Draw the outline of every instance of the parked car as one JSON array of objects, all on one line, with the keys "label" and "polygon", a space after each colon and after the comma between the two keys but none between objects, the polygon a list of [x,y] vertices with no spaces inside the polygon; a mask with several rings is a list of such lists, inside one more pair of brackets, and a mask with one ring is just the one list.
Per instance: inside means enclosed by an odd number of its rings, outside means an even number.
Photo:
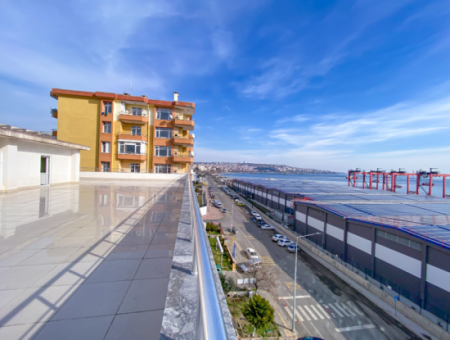
[{"label": "parked car", "polygon": [[307,337],[298,338],[297,340],[324,340],[324,339],[316,337],[309,336]]},{"label": "parked car", "polygon": [[251,211],[251,214],[254,216],[259,214],[255,211]]},{"label": "parked car", "polygon": [[247,248],[246,251],[247,256],[251,259],[259,259],[257,252],[252,248]]},{"label": "parked car", "polygon": [[257,221],[257,225],[260,227],[266,223],[263,221]]},{"label": "parked car", "polygon": [[226,213],[227,211],[227,209],[226,208],[222,208],[220,211],[223,213]]},{"label": "parked car", "polygon": [[238,229],[235,227],[231,227],[230,230],[232,233],[237,234],[238,233]]},{"label": "parked car", "polygon": [[273,230],[274,228],[274,227],[267,224],[265,224],[261,226],[261,229],[266,230]]},{"label": "parked car", "polygon": [[289,246],[294,243],[286,238],[283,239],[281,239],[278,241],[278,245],[284,247]]},{"label": "parked car", "polygon": [[277,242],[282,239],[287,239],[286,236],[279,234],[277,234],[272,237],[272,241]]},{"label": "parked car", "polygon": [[238,267],[243,273],[254,271],[254,270],[262,267],[262,261],[258,259],[253,259],[243,263],[239,264]]},{"label": "parked car", "polygon": [[[289,244],[287,251],[288,249],[288,252],[295,253],[296,251],[296,246],[293,242],[290,246]],[[297,251],[299,252],[301,251],[301,247],[299,246],[297,246]]]},{"label": "parked car", "polygon": [[243,206],[244,204],[242,201],[238,200],[237,203],[238,206]]}]

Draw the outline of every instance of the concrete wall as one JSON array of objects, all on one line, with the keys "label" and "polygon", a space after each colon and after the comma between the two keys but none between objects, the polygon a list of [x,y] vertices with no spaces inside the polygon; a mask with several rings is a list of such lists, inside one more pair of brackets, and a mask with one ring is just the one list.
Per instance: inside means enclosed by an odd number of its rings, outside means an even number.
[{"label": "concrete wall", "polygon": [[110,172],[80,172],[80,178],[105,179],[119,179],[128,180],[126,179],[134,180],[138,179],[145,180],[176,180],[186,178],[187,174],[175,174],[153,173],[132,173]]},{"label": "concrete wall", "polygon": [[74,182],[79,181],[80,151],[62,146],[51,145],[47,144],[14,138],[0,138],[0,191],[5,191],[28,187],[35,187],[41,185],[40,173],[41,157],[47,155],[50,159],[50,168],[49,183],[50,185]]},{"label": "concrete wall", "polygon": [[80,167],[97,167],[98,163],[99,124],[99,121],[101,105],[100,100],[96,99],[70,96],[59,96],[58,101],[58,119],[57,123],[58,139],[60,140],[83,145],[90,147],[90,151],[81,150],[81,156]]}]

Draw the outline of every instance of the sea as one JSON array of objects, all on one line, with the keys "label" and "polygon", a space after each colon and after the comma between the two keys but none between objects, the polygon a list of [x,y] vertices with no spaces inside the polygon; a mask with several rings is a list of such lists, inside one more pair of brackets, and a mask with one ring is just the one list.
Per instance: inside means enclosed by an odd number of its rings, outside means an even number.
[{"label": "sea", "polygon": [[[224,173],[220,175],[230,178],[250,179],[252,178],[265,179],[269,178],[277,180],[287,180],[310,181],[347,186],[348,184],[347,174],[343,173],[337,174],[290,174],[268,173]],[[443,178],[433,178],[432,196],[442,197],[443,193]],[[397,176],[397,185],[402,187],[396,189],[396,193],[405,194],[407,193],[407,180],[406,176]],[[429,191],[429,186],[423,185],[422,184],[427,183],[428,179],[423,178],[420,184],[419,195],[427,195]],[[416,178],[410,178],[410,191],[416,191]],[[446,186],[447,196],[450,196],[450,179],[448,178],[446,182]],[[357,183],[357,187],[362,188],[362,175],[358,175]],[[382,176],[380,176],[379,190],[382,190]],[[367,187],[369,182],[367,175],[366,178]],[[376,186],[375,182],[372,186]]]}]

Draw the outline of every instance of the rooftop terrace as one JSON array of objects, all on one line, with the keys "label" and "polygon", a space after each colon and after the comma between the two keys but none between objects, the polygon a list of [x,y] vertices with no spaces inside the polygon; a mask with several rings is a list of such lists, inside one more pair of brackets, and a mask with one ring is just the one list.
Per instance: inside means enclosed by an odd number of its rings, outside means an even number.
[{"label": "rooftop terrace", "polygon": [[[83,179],[80,183],[26,190],[0,195],[0,339],[128,339],[197,338],[194,324],[196,315],[197,290],[189,268],[192,264],[191,206],[187,180],[95,180]],[[180,289],[184,289],[185,301],[192,317],[186,317],[180,307]],[[184,336],[179,336],[175,326],[184,327]],[[184,277],[189,286],[182,285],[179,273]],[[184,256],[173,259],[176,252]]]}]

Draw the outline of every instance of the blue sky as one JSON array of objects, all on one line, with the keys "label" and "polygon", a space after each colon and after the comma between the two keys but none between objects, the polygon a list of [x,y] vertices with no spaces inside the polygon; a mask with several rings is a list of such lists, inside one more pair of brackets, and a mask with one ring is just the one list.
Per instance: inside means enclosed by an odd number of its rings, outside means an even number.
[{"label": "blue sky", "polygon": [[[388,169],[402,167],[412,170],[434,167],[450,173],[450,8],[447,1],[311,1],[250,1],[132,1],[69,1],[44,1],[0,0],[0,87],[2,95],[0,122],[36,130],[49,130],[56,127],[56,121],[50,117],[49,109],[58,103],[48,95],[52,88],[123,93],[124,89],[135,95],[147,94],[149,98],[172,100],[172,91],[179,91],[181,100],[196,102],[195,161],[239,161],[286,164],[302,167],[343,171],[356,167],[367,169],[381,167]],[[134,81],[130,90],[130,72]]]}]

